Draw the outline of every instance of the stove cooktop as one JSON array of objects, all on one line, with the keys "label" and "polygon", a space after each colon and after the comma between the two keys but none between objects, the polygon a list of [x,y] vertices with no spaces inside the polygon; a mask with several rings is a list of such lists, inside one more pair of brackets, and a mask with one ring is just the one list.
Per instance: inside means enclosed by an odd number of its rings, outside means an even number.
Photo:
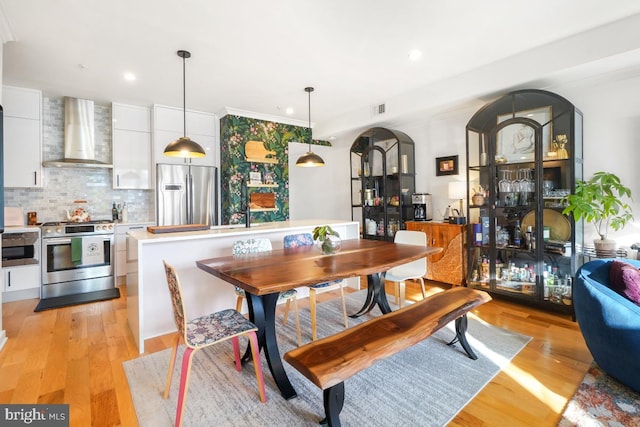
[{"label": "stove cooktop", "polygon": [[110,224],[114,222],[111,220],[91,220],[93,221],[80,222],[62,221],[46,222],[41,224],[41,226],[49,226],[76,225],[99,224]]},{"label": "stove cooktop", "polygon": [[112,220],[95,220],[94,221],[82,222],[69,222],[65,221],[55,222],[46,222],[41,225],[42,235],[43,238],[76,235],[110,234],[113,234],[115,226]]}]

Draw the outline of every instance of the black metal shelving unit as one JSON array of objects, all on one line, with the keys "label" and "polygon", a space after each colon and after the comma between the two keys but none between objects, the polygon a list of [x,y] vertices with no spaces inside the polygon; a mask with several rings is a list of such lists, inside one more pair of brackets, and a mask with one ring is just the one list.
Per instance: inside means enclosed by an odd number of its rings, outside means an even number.
[{"label": "black metal shelving unit", "polygon": [[[466,126],[468,201],[467,216],[470,220],[467,257],[469,267],[467,280],[468,286],[488,291],[492,294],[541,308],[572,313],[572,277],[582,261],[580,255],[583,244],[583,225],[562,214],[564,196],[574,193],[576,181],[583,177],[582,113],[566,99],[556,94],[541,90],[518,90],[510,93],[484,106],[471,119]],[[485,190],[484,204],[473,205],[474,190],[480,186]],[[520,240],[515,231],[520,225]]]},{"label": "black metal shelving unit", "polygon": [[377,127],[367,130],[358,136],[351,147],[351,195],[352,219],[361,221],[362,238],[392,241],[397,230],[406,228],[405,221],[413,219],[413,209],[411,196],[415,191],[415,155],[414,142],[403,132]]}]

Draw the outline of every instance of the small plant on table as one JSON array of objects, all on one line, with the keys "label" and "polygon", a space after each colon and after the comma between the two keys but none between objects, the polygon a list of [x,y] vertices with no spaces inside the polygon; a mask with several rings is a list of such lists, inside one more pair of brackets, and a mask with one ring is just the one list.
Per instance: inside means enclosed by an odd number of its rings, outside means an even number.
[{"label": "small plant on table", "polygon": [[313,240],[319,242],[321,250],[325,254],[332,254],[336,253],[340,250],[341,246],[341,242],[340,238],[339,233],[334,230],[328,225],[318,226],[313,229]]}]

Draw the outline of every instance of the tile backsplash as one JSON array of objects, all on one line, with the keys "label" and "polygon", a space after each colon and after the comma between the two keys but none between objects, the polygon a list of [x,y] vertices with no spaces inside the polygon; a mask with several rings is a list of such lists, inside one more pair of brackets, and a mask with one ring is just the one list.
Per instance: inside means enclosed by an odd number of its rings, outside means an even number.
[{"label": "tile backsplash", "polygon": [[[43,188],[5,188],[5,207],[23,207],[26,222],[26,212],[31,211],[37,212],[39,222],[64,220],[66,215],[65,210],[73,208],[75,200],[87,200],[86,206],[93,219],[110,219],[113,201],[117,204],[127,203],[129,214],[129,222],[154,221],[154,192],[150,190],[121,190],[112,188],[112,170],[97,168],[43,168]],[[43,98],[43,161],[59,159],[63,157],[64,121],[63,98]],[[96,159],[108,163],[112,162],[111,125],[111,106],[95,105],[95,127]]]}]

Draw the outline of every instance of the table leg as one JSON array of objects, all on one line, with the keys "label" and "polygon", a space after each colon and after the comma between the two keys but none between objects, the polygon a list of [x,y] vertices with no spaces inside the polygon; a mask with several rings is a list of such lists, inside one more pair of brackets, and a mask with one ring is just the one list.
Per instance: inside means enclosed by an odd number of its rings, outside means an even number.
[{"label": "table leg", "polygon": [[[289,379],[284,368],[278,347],[275,327],[276,309],[279,293],[260,296],[253,295],[247,292],[246,294],[249,311],[250,319],[258,328],[257,335],[260,349],[264,349],[266,359],[271,373],[283,397],[288,400],[297,396],[296,392]],[[242,359],[243,363],[251,359],[251,354],[249,346]]]},{"label": "table leg", "polygon": [[368,313],[377,305],[378,305],[382,313],[385,314],[391,312],[386,296],[384,285],[384,280],[382,280],[381,273],[375,273],[367,276],[367,295],[364,303],[361,309],[356,313],[349,317],[356,318]]}]

